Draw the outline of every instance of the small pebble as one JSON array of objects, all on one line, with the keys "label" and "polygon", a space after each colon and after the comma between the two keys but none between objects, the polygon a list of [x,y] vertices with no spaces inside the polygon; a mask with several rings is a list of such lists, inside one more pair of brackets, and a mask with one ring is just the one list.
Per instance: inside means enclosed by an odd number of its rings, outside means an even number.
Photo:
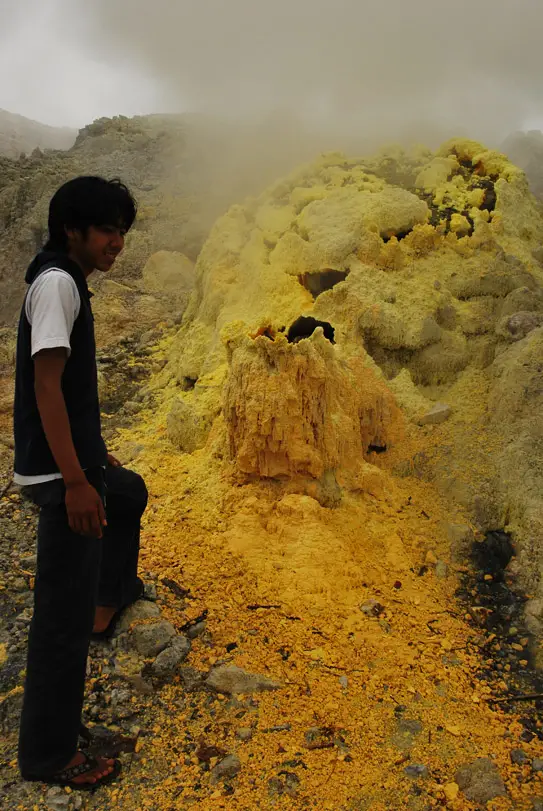
[{"label": "small pebble", "polygon": [[206,628],[206,623],[202,621],[190,627],[186,632],[187,637],[192,640],[200,636],[205,632]]},{"label": "small pebble", "polygon": [[156,602],[158,596],[157,591],[157,587],[155,583],[146,583],[144,586],[144,593],[145,599],[154,602]]},{"label": "small pebble", "polygon": [[525,752],[521,749],[516,748],[512,750],[510,754],[511,760],[513,764],[520,765],[524,765],[528,761],[528,757]]},{"label": "small pebble", "polygon": [[211,784],[215,784],[222,780],[236,776],[241,771],[241,763],[239,759],[236,755],[229,755],[217,764],[211,771]]},{"label": "small pebble", "polygon": [[435,566],[435,574],[438,579],[447,579],[449,572],[448,565],[444,561],[438,560]]},{"label": "small pebble", "polygon": [[425,778],[429,777],[429,772],[428,767],[422,764],[412,764],[404,768],[404,772],[408,777],[415,778]]},{"label": "small pebble", "polygon": [[242,728],[238,728],[236,732],[236,736],[239,740],[243,741],[247,741],[251,739],[253,735],[253,729],[246,727]]}]

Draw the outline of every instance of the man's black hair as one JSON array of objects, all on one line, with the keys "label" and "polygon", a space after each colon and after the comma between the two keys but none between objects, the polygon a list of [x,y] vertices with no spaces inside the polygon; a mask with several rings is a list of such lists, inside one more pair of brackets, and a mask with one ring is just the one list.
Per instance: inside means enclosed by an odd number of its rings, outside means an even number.
[{"label": "man's black hair", "polygon": [[44,250],[67,250],[68,240],[66,229],[80,230],[85,235],[90,226],[100,227],[105,225],[117,227],[127,232],[131,227],[137,214],[137,205],[128,188],[118,179],[107,180],[96,176],[81,176],[67,182],[57,190],[50,202],[48,223],[49,237]]}]

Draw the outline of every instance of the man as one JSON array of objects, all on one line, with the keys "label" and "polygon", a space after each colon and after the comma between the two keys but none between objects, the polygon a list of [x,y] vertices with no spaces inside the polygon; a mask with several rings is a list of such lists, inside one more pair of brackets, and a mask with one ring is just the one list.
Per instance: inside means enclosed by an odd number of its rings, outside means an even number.
[{"label": "man", "polygon": [[134,222],[137,207],[127,188],[118,180],[109,181],[96,177],[79,177],[63,185],[51,199],[49,214],[49,239],[43,251],[36,256],[26,273],[27,291],[19,322],[14,415],[15,451],[15,480],[40,508],[34,613],[29,635],[27,672],[19,742],[19,763],[23,778],[86,789],[114,779],[121,767],[117,761],[89,757],[77,749],[81,718],[90,634],[108,632],[119,610],[142,596],[142,584],[137,575],[140,521],[147,502],[146,485],[138,475],[121,467],[107,452],[101,433],[93,319],[87,277],[95,270],[108,273],[123,248],[125,235]]}]

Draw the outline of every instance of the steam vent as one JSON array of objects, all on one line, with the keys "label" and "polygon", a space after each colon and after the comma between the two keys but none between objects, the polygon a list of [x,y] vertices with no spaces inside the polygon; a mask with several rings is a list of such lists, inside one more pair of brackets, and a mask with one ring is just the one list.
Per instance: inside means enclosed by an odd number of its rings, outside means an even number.
[{"label": "steam vent", "polygon": [[[171,776],[155,787],[158,809],[184,800],[202,808],[313,808],[335,811],[448,808],[458,811],[528,809],[543,792],[538,762],[543,734],[536,703],[507,704],[512,694],[538,694],[543,662],[543,231],[540,211],[523,173],[500,154],[469,140],[452,140],[436,151],[390,149],[366,160],[329,153],[226,212],[213,226],[194,267],[194,287],[181,321],[152,349],[154,373],[142,396],[144,407],[132,426],[120,431],[119,452],[136,463],[152,493],[141,564],[157,574],[160,590],[183,585],[165,600],[166,617],[179,627],[178,593],[183,593],[183,621],[194,633],[188,665],[178,676],[184,700],[165,692],[169,715],[158,719],[146,757],[161,751]],[[225,784],[202,771],[195,744],[238,758]],[[184,741],[194,741],[180,773],[173,764]],[[154,257],[157,273],[168,254]],[[238,699],[232,684],[242,678]]]}]

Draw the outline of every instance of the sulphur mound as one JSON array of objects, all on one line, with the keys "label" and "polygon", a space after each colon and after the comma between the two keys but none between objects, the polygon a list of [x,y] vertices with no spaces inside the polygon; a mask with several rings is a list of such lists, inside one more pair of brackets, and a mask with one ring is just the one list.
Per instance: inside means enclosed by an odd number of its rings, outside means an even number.
[{"label": "sulphur mound", "polygon": [[[152,495],[142,542],[142,567],[189,587],[191,596],[182,614],[172,606],[169,618],[176,625],[205,616],[208,636],[194,641],[188,664],[201,672],[224,662],[282,683],[279,694],[263,694],[242,722],[240,706],[218,700],[211,716],[205,693],[182,711],[175,695],[168,696],[168,716],[155,726],[144,757],[160,750],[168,775],[141,807],[169,807],[182,797],[203,807],[266,808],[279,776],[300,762],[298,799],[287,798],[291,807],[399,809],[443,806],[470,811],[476,807],[456,784],[457,771],[476,758],[492,758],[509,793],[496,801],[496,809],[525,808],[511,758],[511,746],[521,745],[536,757],[538,742],[520,744],[521,725],[487,701],[493,690],[509,691],[509,675],[499,685],[480,677],[481,651],[497,651],[496,637],[467,621],[455,598],[459,567],[476,532],[503,527],[513,532],[518,552],[508,575],[531,589],[526,617],[535,633],[540,629],[541,489],[543,465],[540,370],[543,335],[543,273],[538,262],[542,223],[523,174],[502,156],[472,142],[450,142],[437,152],[384,153],[369,161],[330,155],[278,182],[260,196],[230,209],[214,226],[195,267],[195,287],[179,330],[155,348],[164,365],[150,383],[154,405],[122,439],[131,446]],[[178,775],[176,746],[186,732],[192,739],[219,743],[242,762],[233,795],[208,784],[194,760]],[[307,747],[307,736],[315,727],[330,729],[348,741],[345,751]],[[403,769],[407,760],[427,766],[431,775],[417,798]],[[254,736],[241,745],[234,730],[250,722]],[[155,260],[168,273],[172,256]],[[127,791],[119,800],[136,808]]]},{"label": "sulphur mound", "polygon": [[[261,481],[285,491],[311,495],[324,505],[337,504],[346,493],[380,488],[374,450],[402,449],[405,438],[428,441],[420,475],[435,482],[481,531],[504,527],[513,533],[517,546],[516,571],[523,587],[531,592],[530,619],[534,630],[541,630],[542,492],[543,461],[540,371],[543,301],[543,272],[538,259],[543,234],[541,218],[523,173],[500,154],[470,140],[446,142],[438,152],[384,153],[368,161],[330,154],[275,183],[259,197],[231,208],[215,225],[198,259],[194,292],[156,388],[166,390],[169,436],[179,450],[190,453],[203,448],[215,455],[237,482]],[[437,400],[451,406],[453,416],[438,427],[415,427]],[[302,334],[288,335],[301,315],[307,318]],[[333,328],[327,339],[322,324]]]}]

